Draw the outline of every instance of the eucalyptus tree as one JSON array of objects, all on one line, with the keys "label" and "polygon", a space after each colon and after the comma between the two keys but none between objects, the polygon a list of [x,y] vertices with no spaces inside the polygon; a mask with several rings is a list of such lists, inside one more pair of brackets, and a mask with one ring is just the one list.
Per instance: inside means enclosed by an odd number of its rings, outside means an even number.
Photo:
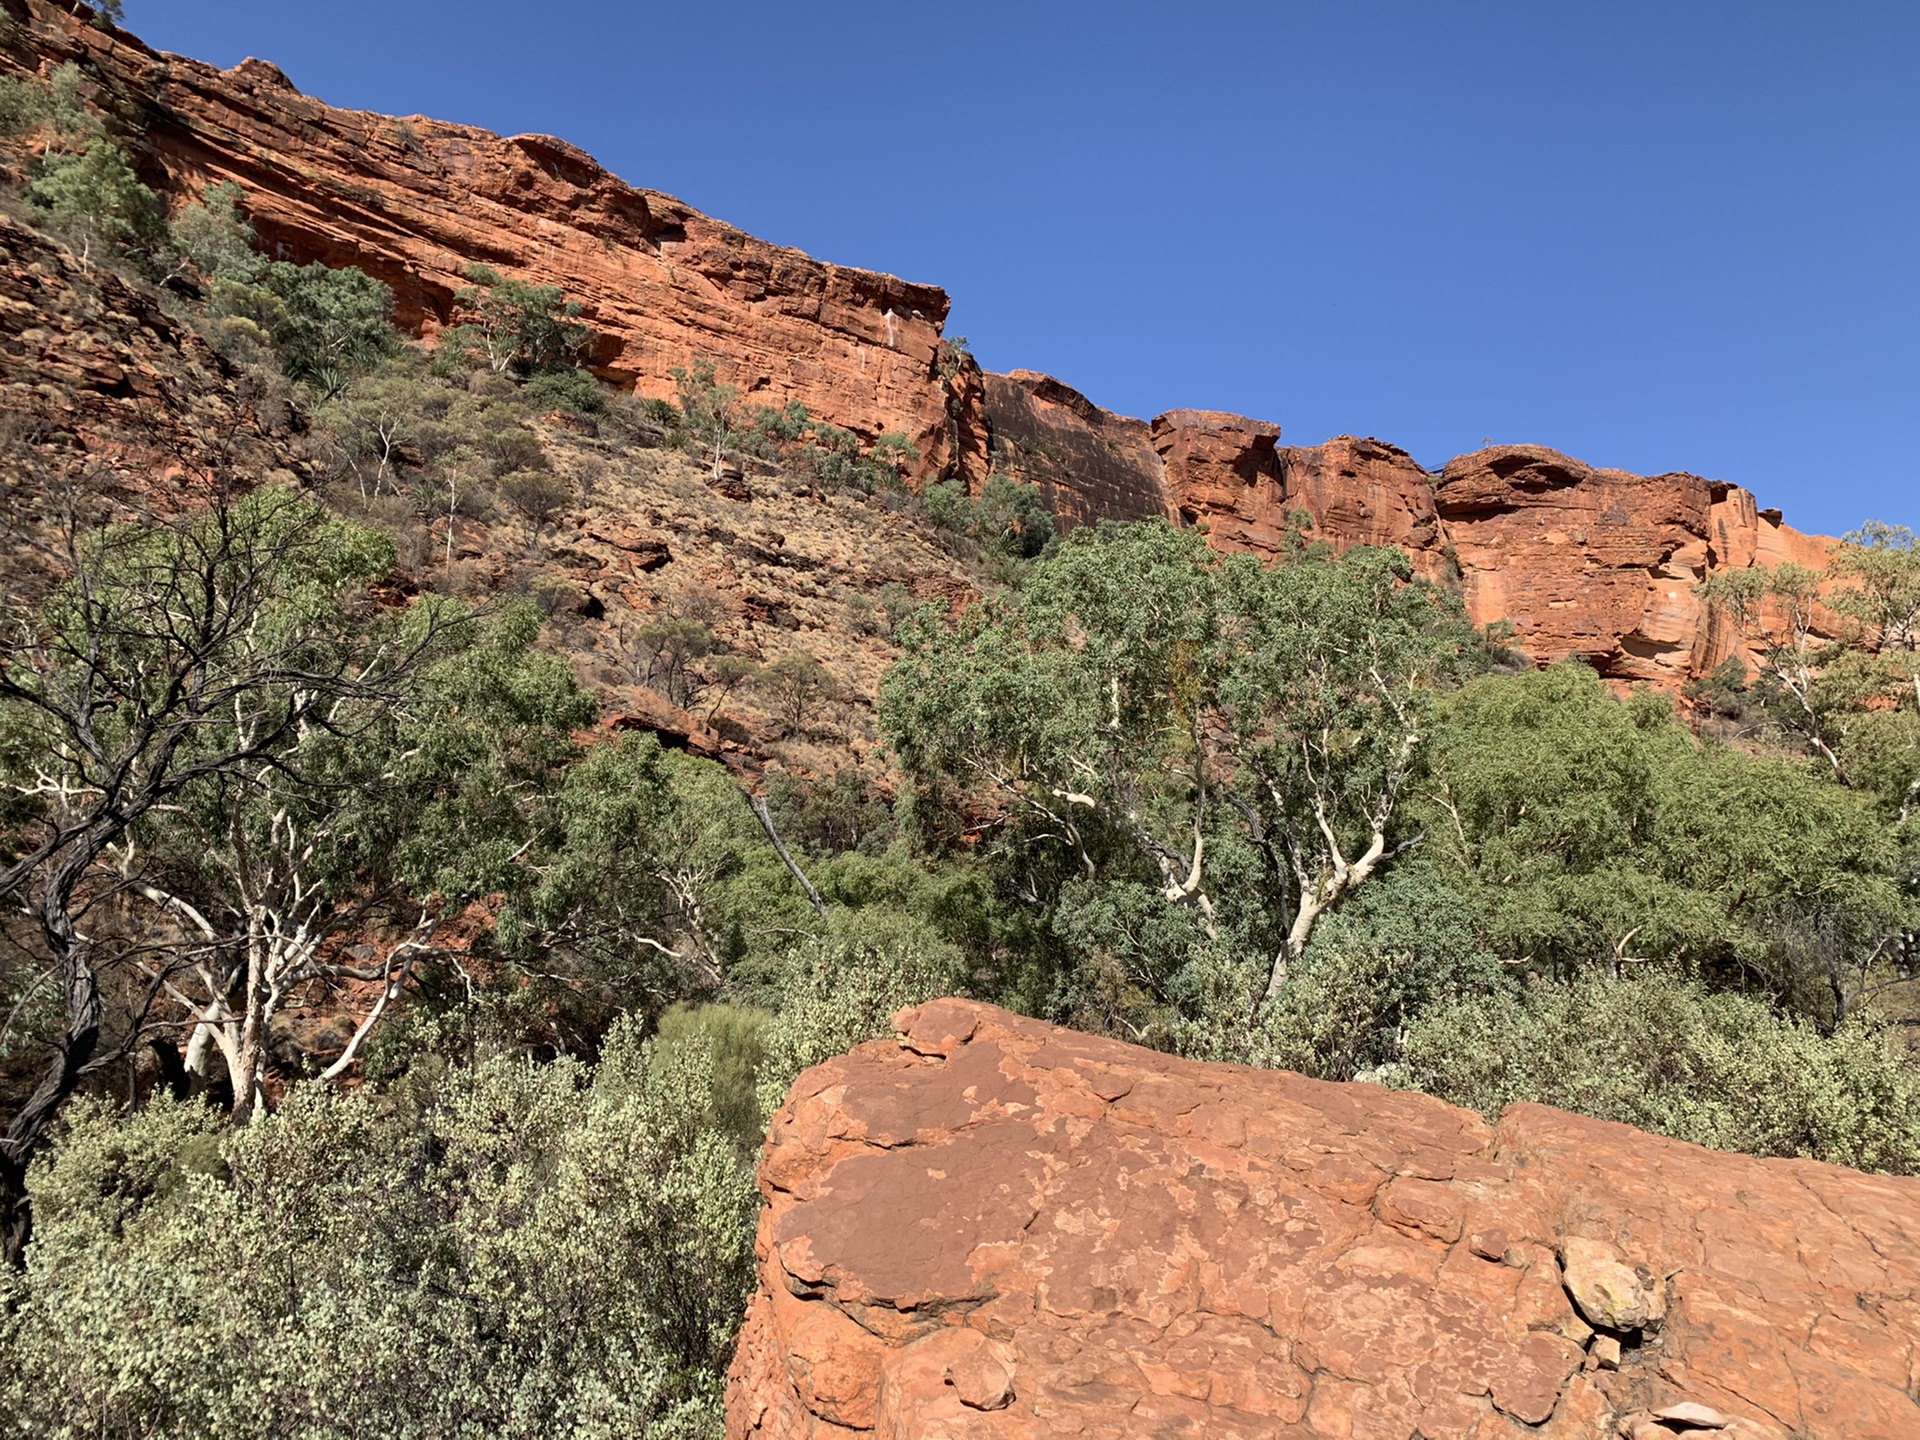
[{"label": "eucalyptus tree", "polygon": [[1758,669],[1750,687],[1783,737],[1818,758],[1838,783],[1878,793],[1903,823],[1920,803],[1920,551],[1909,528],[1871,522],[1836,543],[1825,572],[1792,563],[1735,570],[1711,578],[1703,589],[1708,600],[1745,645]]},{"label": "eucalyptus tree", "polygon": [[116,958],[105,928],[92,922],[144,883],[132,852],[136,829],[184,805],[201,789],[276,765],[276,756],[339,723],[340,713],[397,695],[443,639],[444,628],[431,620],[375,650],[349,643],[351,615],[392,560],[385,537],[341,523],[290,492],[268,488],[240,498],[223,493],[184,519],[124,524],[91,531],[71,523],[55,542],[28,537],[66,577],[43,604],[11,603],[0,650],[0,764],[10,799],[6,859],[0,866],[0,901],[23,922],[40,971],[30,988],[51,986],[60,997],[38,1081],[0,1133],[0,1206],[6,1207],[6,1256],[17,1263],[30,1223],[25,1207],[25,1171],[64,1103],[89,1075],[115,1062],[140,1040],[173,965],[154,965],[126,1034],[104,1036],[101,971]]},{"label": "eucalyptus tree", "polygon": [[580,319],[585,310],[579,301],[569,301],[558,287],[505,279],[488,266],[474,264],[465,271],[470,284],[455,293],[454,303],[467,318],[444,333],[440,344],[451,353],[471,356],[496,375],[513,372],[525,375],[574,367],[590,345],[594,331]]},{"label": "eucalyptus tree", "polygon": [[[533,651],[539,619],[527,606],[479,617],[435,597],[393,615],[374,614],[345,629],[342,642],[358,675],[382,675],[388,654],[412,657],[406,677],[336,697],[297,731],[256,758],[203,777],[131,835],[124,869],[140,876],[139,892],[185,919],[199,940],[165,978],[166,994],[193,1016],[185,1067],[203,1075],[215,1050],[225,1062],[238,1122],[262,1105],[270,1027],[292,1002],[328,1000],[354,1019],[352,1033],[321,1077],[342,1076],[423,961],[458,966],[483,926],[465,911],[482,897],[511,894],[524,883],[526,859],[556,835],[549,799],[577,749],[571,733],[590,722],[595,708],[560,660]],[[223,721],[213,722],[202,743],[232,749],[235,740]]]},{"label": "eucalyptus tree", "polygon": [[[1265,1005],[1280,993],[1320,919],[1418,839],[1401,824],[1402,803],[1424,764],[1436,691],[1474,666],[1478,639],[1453,596],[1416,579],[1401,552],[1358,548],[1336,558],[1305,549],[1274,563],[1209,551],[1202,536],[1158,523],[1083,529],[1034,568],[1022,590],[980,603],[949,622],[924,614],[903,629],[904,656],[885,682],[880,710],[887,737],[922,795],[965,807],[991,807],[1021,826],[1027,845],[1061,854],[1088,885],[1144,876],[1164,905],[1188,912],[1211,940],[1231,926],[1241,946],[1258,936],[1269,952],[1251,992]],[[1254,856],[1252,865],[1219,863],[1223,849]]]}]

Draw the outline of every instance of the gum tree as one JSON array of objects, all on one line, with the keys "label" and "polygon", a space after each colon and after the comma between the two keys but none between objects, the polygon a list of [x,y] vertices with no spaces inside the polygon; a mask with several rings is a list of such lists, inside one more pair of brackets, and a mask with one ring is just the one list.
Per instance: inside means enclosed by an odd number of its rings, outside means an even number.
[{"label": "gum tree", "polygon": [[[1400,552],[1358,548],[1335,560],[1312,549],[1267,566],[1250,556],[1217,556],[1197,533],[1157,524],[1084,529],[1034,569],[1022,591],[977,605],[950,623],[922,615],[902,633],[906,654],[885,682],[881,710],[885,732],[920,792],[963,806],[989,806],[1022,824],[1031,843],[1063,854],[1088,885],[1143,875],[1166,905],[1189,911],[1210,939],[1252,911],[1273,917],[1260,1005],[1277,997],[1321,918],[1414,842],[1399,823],[1402,802],[1424,763],[1434,690],[1470,666],[1475,641],[1455,599],[1417,580]],[[1253,866],[1220,866],[1216,852],[1223,844],[1256,856]]]}]

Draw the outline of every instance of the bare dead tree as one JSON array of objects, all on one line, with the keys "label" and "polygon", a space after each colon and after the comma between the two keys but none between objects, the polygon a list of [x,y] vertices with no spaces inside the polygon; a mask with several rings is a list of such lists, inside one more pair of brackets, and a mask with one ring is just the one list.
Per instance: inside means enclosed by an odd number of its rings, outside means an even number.
[{"label": "bare dead tree", "polygon": [[[278,764],[293,737],[329,722],[340,702],[390,687],[413,661],[401,652],[374,661],[340,643],[339,615],[319,597],[353,568],[338,552],[338,526],[316,505],[284,491],[241,497],[216,489],[206,509],[172,522],[96,527],[71,503],[50,532],[37,528],[11,536],[65,578],[41,606],[12,605],[0,633],[0,710],[11,744],[5,768],[12,803],[26,814],[0,873],[0,901],[31,924],[61,996],[64,1021],[30,1095],[0,1132],[0,1256],[18,1266],[31,1230],[25,1175],[61,1107],[93,1072],[120,1060],[145,1031],[145,1019],[171,979],[171,965],[150,966],[147,999],[128,1034],[103,1046],[100,944],[83,921],[101,865],[144,819],[215,777]],[[413,640],[422,651],[434,641],[430,633]]]}]

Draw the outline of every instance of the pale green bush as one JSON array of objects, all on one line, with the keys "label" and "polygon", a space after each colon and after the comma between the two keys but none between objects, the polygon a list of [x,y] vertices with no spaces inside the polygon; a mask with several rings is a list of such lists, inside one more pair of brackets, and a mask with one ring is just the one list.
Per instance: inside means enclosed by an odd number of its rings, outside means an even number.
[{"label": "pale green bush", "polygon": [[795,948],[787,957],[780,1010],[764,1031],[759,1087],[763,1111],[769,1114],[781,1104],[794,1079],[804,1070],[868,1040],[892,1035],[891,1017],[898,1009],[965,990],[965,974],[960,952],[925,923],[895,910],[837,910],[826,933]]},{"label": "pale green bush", "polygon": [[718,1435],[722,1376],[752,1271],[751,1235],[757,1207],[749,1157],[705,1120],[713,1100],[710,1046],[694,1033],[658,1049],[617,1028],[596,1071],[569,1060],[541,1067],[503,1059],[377,1100],[308,1087],[242,1131],[224,1134],[206,1111],[163,1103],[122,1124],[99,1107],[77,1111],[66,1140],[34,1174],[37,1233],[0,1330],[0,1434],[24,1436],[575,1437]]},{"label": "pale green bush", "polygon": [[1751,997],[1709,991],[1687,980],[1656,974],[1620,981],[1591,976],[1569,985],[1538,983],[1518,994],[1476,998],[1434,1007],[1409,1024],[1396,1080],[1491,1115],[1515,1101],[1535,1101],[1722,1149],[1764,1156],[1803,1156],[1868,1170],[1920,1174],[1920,1070],[1891,1047],[1888,1035],[1854,1022],[1829,1037]]}]

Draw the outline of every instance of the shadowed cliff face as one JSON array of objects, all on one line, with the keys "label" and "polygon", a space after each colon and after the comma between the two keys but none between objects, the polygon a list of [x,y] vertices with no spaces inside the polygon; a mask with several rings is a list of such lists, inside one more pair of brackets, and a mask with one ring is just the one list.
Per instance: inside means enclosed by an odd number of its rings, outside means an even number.
[{"label": "shadowed cliff face", "polygon": [[1381,440],[1342,437],[1311,447],[1282,446],[1277,424],[1214,412],[1176,409],[1148,423],[1106,412],[1060,381],[1025,370],[1002,376],[940,363],[948,298],[939,288],[831,265],[752,238],[662,193],[630,187],[564,140],[336,109],[301,94],[274,65],[251,59],[228,71],[151,51],[123,32],[101,33],[47,0],[0,0],[15,22],[0,49],[29,68],[79,60],[95,81],[95,99],[141,139],[147,178],[184,198],[213,180],[239,183],[263,241],[280,258],[362,266],[394,288],[402,323],[430,337],[449,317],[452,296],[475,261],[580,299],[601,339],[592,361],[602,377],[662,399],[673,394],[669,369],[709,359],[750,405],[800,402],[819,418],[868,438],[903,431],[920,453],[914,478],[960,478],[977,490],[990,468],[1039,486],[1064,524],[1159,517],[1207,529],[1217,547],[1275,555],[1298,512],[1333,545],[1397,544],[1425,577],[1458,586],[1477,622],[1512,621],[1518,646],[1537,664],[1580,655],[1610,678],[1676,687],[1711,670],[1731,648],[1695,596],[1699,581],[1719,569],[1787,560],[1824,565],[1827,541],[1795,533],[1738,487],[1679,474],[1644,477],[1597,469],[1538,446],[1497,447],[1453,460],[1436,476]]},{"label": "shadowed cliff face", "polygon": [[875,1042],[803,1074],[773,1124],[761,1168],[760,1281],[732,1369],[727,1426],[733,1440],[991,1436],[1426,1437],[1430,1440],[1664,1440],[1681,1435],[1747,1440],[1888,1440],[1920,1433],[1913,1340],[1920,1322],[1920,1183],[1815,1164],[1723,1154],[1535,1105],[1512,1106],[1495,1124],[1426,1096],[1177,1059],[960,1001],[937,1001],[895,1017],[900,1040]]}]

